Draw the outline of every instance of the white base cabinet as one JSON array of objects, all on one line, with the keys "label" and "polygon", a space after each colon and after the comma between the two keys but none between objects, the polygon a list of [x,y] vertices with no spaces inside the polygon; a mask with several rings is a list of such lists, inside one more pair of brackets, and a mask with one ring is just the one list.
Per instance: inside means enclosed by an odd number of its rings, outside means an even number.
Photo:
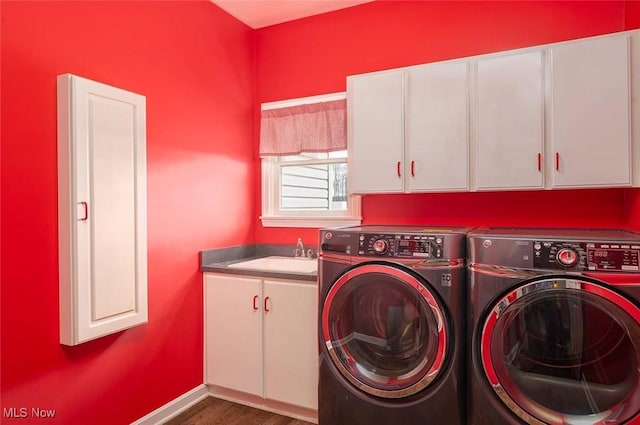
[{"label": "white base cabinet", "polygon": [[204,273],[205,295],[205,383],[308,409],[317,410],[318,353],[317,332],[317,287],[316,282],[267,279],[210,273]]}]

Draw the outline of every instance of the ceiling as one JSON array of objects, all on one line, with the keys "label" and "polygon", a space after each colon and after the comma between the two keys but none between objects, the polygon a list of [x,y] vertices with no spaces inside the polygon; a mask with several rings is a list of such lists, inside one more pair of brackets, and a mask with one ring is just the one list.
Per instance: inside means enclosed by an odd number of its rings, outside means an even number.
[{"label": "ceiling", "polygon": [[215,4],[230,14],[250,27],[254,29],[260,28],[310,16],[350,7],[369,2],[374,0],[210,0]]}]

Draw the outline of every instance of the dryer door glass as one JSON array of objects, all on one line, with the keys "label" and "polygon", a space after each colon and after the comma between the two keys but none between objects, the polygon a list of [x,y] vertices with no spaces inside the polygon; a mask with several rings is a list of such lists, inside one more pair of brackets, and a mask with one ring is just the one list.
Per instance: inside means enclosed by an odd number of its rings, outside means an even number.
[{"label": "dryer door glass", "polygon": [[448,327],[439,301],[424,281],[417,275],[402,268],[390,265],[368,263],[358,266],[339,277],[328,293],[322,313],[322,327],[325,343],[333,363],[345,378],[361,390],[373,395],[388,398],[406,397],[422,390],[437,377],[444,364],[446,354]]},{"label": "dryer door glass", "polygon": [[592,424],[622,424],[639,413],[640,405],[640,311],[637,306],[621,295],[594,281],[583,279],[546,279],[532,281],[508,293],[498,301],[486,320],[481,338],[481,359],[488,378],[499,397],[517,414],[529,423],[565,424],[569,423]]}]

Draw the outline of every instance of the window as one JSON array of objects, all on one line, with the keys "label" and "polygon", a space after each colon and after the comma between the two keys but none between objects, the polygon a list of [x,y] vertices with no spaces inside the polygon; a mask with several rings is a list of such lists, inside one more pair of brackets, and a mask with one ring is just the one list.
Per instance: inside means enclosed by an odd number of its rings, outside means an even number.
[{"label": "window", "polygon": [[[344,131],[344,119],[330,106],[330,114],[322,115],[323,107],[315,107],[328,96],[315,97],[263,105],[263,110],[277,109],[276,118],[269,122],[265,122],[265,113],[261,124],[262,188],[262,224],[267,227],[322,227],[360,224],[360,199],[356,196],[348,196],[348,172],[346,142],[346,134],[339,140],[330,132]],[[332,129],[317,129],[327,121]],[[338,94],[328,100],[344,99],[344,94]],[[295,108],[301,105],[306,105],[305,110]],[[264,144],[266,136],[271,139]],[[344,114],[344,103],[340,106]],[[315,151],[304,151],[308,147]],[[322,138],[333,139],[325,142]],[[282,154],[277,154],[278,150],[282,150]],[[267,130],[269,135],[265,136]]]}]

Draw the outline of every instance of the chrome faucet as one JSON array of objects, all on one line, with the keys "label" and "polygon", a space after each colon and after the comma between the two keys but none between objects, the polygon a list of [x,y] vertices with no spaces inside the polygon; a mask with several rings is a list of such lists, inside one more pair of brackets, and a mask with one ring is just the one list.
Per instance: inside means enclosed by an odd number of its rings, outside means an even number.
[{"label": "chrome faucet", "polygon": [[305,253],[304,246],[302,240],[302,238],[298,238],[298,239],[294,252],[294,257],[305,257]]}]

